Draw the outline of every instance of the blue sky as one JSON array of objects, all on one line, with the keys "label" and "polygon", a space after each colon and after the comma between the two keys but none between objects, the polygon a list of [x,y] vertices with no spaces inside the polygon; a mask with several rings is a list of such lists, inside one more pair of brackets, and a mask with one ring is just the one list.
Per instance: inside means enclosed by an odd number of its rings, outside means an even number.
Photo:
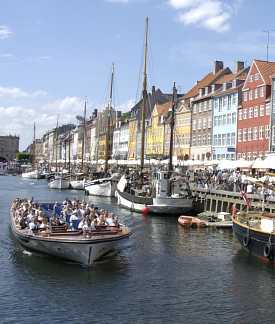
[{"label": "blue sky", "polygon": [[[223,60],[225,64],[233,68],[235,60],[244,60],[248,65],[253,58],[265,59],[266,55],[265,48],[266,36],[263,30],[275,28],[272,13],[275,9],[275,3],[271,0],[264,0],[265,7],[262,0],[90,0],[9,0],[2,3],[0,14],[0,103],[1,125],[0,134],[9,133],[18,133],[21,138],[21,149],[31,141],[33,120],[37,122],[38,135],[42,135],[45,130],[54,127],[57,114],[60,114],[60,122],[74,121],[75,114],[81,114],[84,97],[88,98],[90,108],[101,108],[106,100],[108,83],[112,62],[116,63],[115,105],[125,110],[135,101],[139,90],[139,73],[141,66],[145,16],[149,16],[150,28],[149,85],[155,84],[164,91],[169,91],[174,80],[183,92],[210,70],[215,59]],[[275,61],[275,30],[271,35],[270,59]]]}]

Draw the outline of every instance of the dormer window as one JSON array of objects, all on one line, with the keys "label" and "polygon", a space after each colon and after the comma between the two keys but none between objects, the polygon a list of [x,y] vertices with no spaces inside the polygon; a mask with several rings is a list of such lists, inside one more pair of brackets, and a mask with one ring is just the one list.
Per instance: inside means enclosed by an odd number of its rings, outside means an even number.
[{"label": "dormer window", "polygon": [[199,97],[202,97],[203,93],[203,89],[201,89],[203,88],[199,89]]},{"label": "dormer window", "polygon": [[215,91],[215,87],[214,83],[211,87],[211,92],[213,93]]},{"label": "dormer window", "polygon": [[208,87],[205,87],[205,95],[208,95]]}]

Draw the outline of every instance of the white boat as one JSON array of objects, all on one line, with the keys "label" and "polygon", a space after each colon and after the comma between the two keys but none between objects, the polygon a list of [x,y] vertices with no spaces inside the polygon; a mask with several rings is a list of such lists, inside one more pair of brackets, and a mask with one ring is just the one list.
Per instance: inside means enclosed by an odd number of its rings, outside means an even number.
[{"label": "white boat", "polygon": [[85,182],[85,188],[86,192],[90,195],[97,196],[111,197],[115,197],[115,193],[117,185],[119,178],[119,174],[115,173],[111,177],[103,178],[98,178],[98,179]]},{"label": "white boat", "polygon": [[92,231],[89,237],[83,235],[82,231],[63,231],[61,232],[49,230],[42,232],[38,231],[34,232],[28,229],[21,229],[20,225],[16,223],[12,209],[11,211],[11,223],[10,221],[12,233],[22,246],[28,250],[34,251],[76,262],[86,266],[90,266],[99,259],[112,251],[122,247],[131,234],[130,230],[126,226],[120,225],[120,227],[107,227],[103,230],[101,229]]},{"label": "white boat", "polygon": [[20,175],[24,178],[35,179],[41,179],[42,177],[41,173],[39,172],[41,171],[35,170],[31,170],[33,171],[24,172]]},{"label": "white boat", "polygon": [[117,186],[116,195],[118,205],[137,212],[146,213],[172,215],[176,215],[183,214],[192,210],[193,206],[193,200],[188,192],[180,194],[168,195],[169,187],[169,177],[167,171],[160,171],[155,175],[157,176],[155,184],[156,188],[156,195],[154,196],[148,197],[140,195],[128,193],[126,190],[127,186],[127,180],[125,176],[121,178]]},{"label": "white boat", "polygon": [[70,185],[71,189],[78,190],[84,190],[85,180],[85,179],[81,180],[70,180]]},{"label": "white boat", "polygon": [[51,179],[48,183],[49,190],[50,189],[58,189],[60,190],[65,189],[69,189],[70,187],[70,182],[69,178],[65,178],[61,176],[56,176],[55,178]]}]

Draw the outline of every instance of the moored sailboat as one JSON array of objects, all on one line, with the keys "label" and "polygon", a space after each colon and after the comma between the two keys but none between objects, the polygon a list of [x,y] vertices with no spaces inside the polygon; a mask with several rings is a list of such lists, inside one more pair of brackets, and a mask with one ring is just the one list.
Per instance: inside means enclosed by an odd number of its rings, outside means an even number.
[{"label": "moored sailboat", "polygon": [[181,214],[190,211],[193,207],[193,200],[187,183],[185,183],[185,189],[176,191],[172,189],[173,185],[175,182],[172,176],[173,172],[172,158],[173,154],[173,137],[175,108],[177,103],[177,95],[175,83],[173,89],[173,96],[171,106],[170,140],[169,155],[169,171],[157,170],[154,174],[154,176],[149,186],[149,190],[150,194],[148,194],[148,188],[145,188],[143,171],[144,167],[145,131],[145,113],[148,102],[147,83],[147,63],[148,41],[148,16],[146,19],[145,38],[144,57],[143,86],[143,90],[142,94],[143,98],[143,102],[141,114],[141,149],[140,178],[135,189],[135,183],[128,181],[129,177],[123,176],[120,180],[117,186],[116,194],[118,205],[138,212],[175,215]]}]

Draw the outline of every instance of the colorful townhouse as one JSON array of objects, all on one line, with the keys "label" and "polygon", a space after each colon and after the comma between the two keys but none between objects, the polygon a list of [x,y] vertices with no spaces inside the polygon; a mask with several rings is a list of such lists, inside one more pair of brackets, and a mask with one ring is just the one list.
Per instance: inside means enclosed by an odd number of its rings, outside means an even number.
[{"label": "colorful townhouse", "polygon": [[156,103],[154,108],[148,125],[146,128],[146,146],[145,153],[147,158],[163,159],[165,155],[165,145],[166,141],[165,134],[167,134],[165,129],[171,126],[167,124],[167,118],[169,114],[169,108],[170,110],[172,105],[171,101],[166,101],[168,102],[162,104]]},{"label": "colorful townhouse", "polygon": [[235,159],[236,157],[237,124],[237,120],[238,108],[241,103],[242,97],[242,88],[247,76],[249,68],[244,68],[244,62],[238,61],[236,64],[235,73],[227,74],[218,82],[223,82],[221,87],[216,91],[213,97],[213,116],[212,145],[212,159]]},{"label": "colorful townhouse", "polygon": [[242,90],[242,103],[238,110],[238,121],[237,128],[238,132],[237,151],[237,158],[244,158],[250,160],[265,156],[270,150],[272,141],[270,141],[270,128],[272,119],[271,118],[271,99],[272,77],[275,72],[275,62],[270,62],[258,60],[254,60],[250,68]]},{"label": "colorful townhouse", "polygon": [[184,100],[189,102],[192,115],[191,122],[191,144],[190,157],[193,159],[203,160],[212,158],[212,118],[213,96],[217,90],[221,87],[222,78],[226,75],[232,73],[229,68],[224,68],[222,61],[215,61],[213,72],[208,73],[204,78],[197,82],[197,84],[184,96]]}]

